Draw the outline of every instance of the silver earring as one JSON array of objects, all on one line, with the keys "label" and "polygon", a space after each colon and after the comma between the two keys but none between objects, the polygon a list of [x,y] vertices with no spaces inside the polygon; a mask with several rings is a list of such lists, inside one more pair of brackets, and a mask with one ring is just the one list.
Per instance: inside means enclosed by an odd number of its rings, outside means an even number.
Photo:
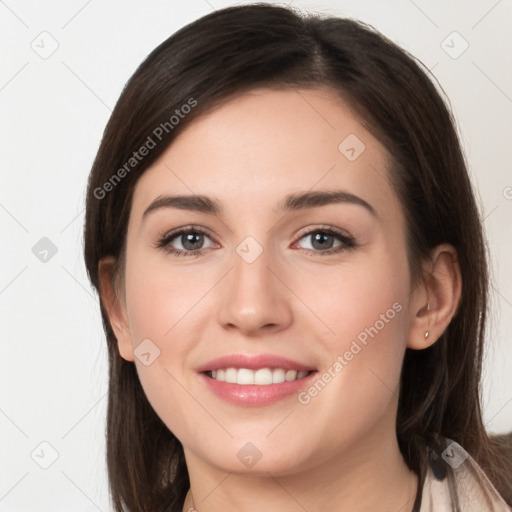
[{"label": "silver earring", "polygon": [[[424,337],[425,339],[428,338],[429,334],[429,331],[426,331]],[[428,301],[427,306],[427,311],[429,311],[431,309],[430,304]]]}]

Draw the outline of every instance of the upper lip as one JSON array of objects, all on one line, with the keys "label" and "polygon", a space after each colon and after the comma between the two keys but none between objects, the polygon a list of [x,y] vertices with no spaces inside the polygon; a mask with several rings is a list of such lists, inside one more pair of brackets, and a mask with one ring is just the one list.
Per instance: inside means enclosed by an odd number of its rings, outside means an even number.
[{"label": "upper lip", "polygon": [[203,372],[227,368],[243,368],[255,370],[263,368],[281,368],[286,370],[309,371],[315,370],[315,368],[298,362],[288,358],[276,355],[269,354],[265,354],[249,356],[244,354],[232,354],[216,358],[204,364],[197,369],[198,372]]}]

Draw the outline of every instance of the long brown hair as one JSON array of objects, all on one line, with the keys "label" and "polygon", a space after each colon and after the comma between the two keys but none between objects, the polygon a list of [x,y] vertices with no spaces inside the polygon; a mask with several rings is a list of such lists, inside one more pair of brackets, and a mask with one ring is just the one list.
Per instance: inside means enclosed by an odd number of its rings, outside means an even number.
[{"label": "long brown hair", "polygon": [[[421,264],[436,245],[446,242],[453,245],[458,253],[463,289],[460,305],[448,328],[431,348],[415,351],[407,349],[402,371],[397,423],[399,445],[407,465],[423,478],[427,462],[427,447],[442,435],[460,443],[476,460],[508,502],[512,504],[512,462],[484,430],[480,400],[480,379],[487,309],[487,252],[478,211],[452,115],[421,63],[372,28],[354,20],[318,15],[302,15],[291,9],[264,4],[223,8],[185,26],[157,47],[139,67],[124,88],[107,125],[88,182],[84,236],[84,257],[90,281],[99,293],[98,260],[109,254],[118,260],[117,275],[122,282],[127,227],[133,191],[139,177],[157,159],[187,124],[230,97],[255,87],[284,88],[330,86],[349,103],[365,125],[387,148],[393,157],[392,182],[402,205],[407,224],[407,248],[411,275],[415,283],[421,282]],[[134,364],[122,359],[103,302],[101,312],[109,353],[109,391],[107,421],[107,461],[110,490],[115,511],[147,512],[181,510],[189,482],[182,446],[156,414],[143,392]],[[153,146],[142,159],[130,160],[141,147]]]}]

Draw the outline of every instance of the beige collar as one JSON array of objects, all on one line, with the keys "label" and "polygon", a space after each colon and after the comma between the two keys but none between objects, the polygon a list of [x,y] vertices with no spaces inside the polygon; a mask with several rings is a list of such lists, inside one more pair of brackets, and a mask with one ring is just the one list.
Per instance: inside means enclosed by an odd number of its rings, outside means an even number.
[{"label": "beige collar", "polygon": [[438,480],[429,466],[423,488],[420,512],[511,512],[512,508],[508,506],[476,461],[455,442],[449,441],[449,445],[445,453],[453,456],[451,460],[446,454],[444,458],[447,463],[448,469],[447,476],[442,480]]}]

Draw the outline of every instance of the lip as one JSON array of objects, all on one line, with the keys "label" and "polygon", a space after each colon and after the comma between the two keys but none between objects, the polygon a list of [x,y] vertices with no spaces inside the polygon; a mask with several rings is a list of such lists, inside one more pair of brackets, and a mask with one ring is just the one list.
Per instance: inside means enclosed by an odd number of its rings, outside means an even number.
[{"label": "lip", "polygon": [[203,372],[233,367],[234,368],[245,368],[255,370],[262,368],[281,368],[286,370],[307,371],[314,371],[316,368],[298,362],[291,359],[276,355],[270,354],[263,354],[254,356],[250,356],[243,354],[233,354],[225,356],[219,357],[208,362],[197,369],[198,372]]},{"label": "lip", "polygon": [[[213,359],[197,369],[200,378],[212,393],[231,404],[244,407],[257,407],[271,405],[292,395],[296,395],[304,388],[310,385],[311,381],[318,372],[315,368],[281,356],[265,354],[256,356],[249,356],[241,354],[234,354]],[[229,367],[238,368],[244,368],[255,370],[262,368],[281,368],[286,370],[309,371],[310,375],[298,380],[266,385],[243,385],[218,381],[208,376],[205,372]]]},{"label": "lip", "polygon": [[311,374],[301,379],[293,381],[287,381],[278,384],[260,385],[243,385],[218,381],[210,377],[204,373],[200,373],[199,376],[210,390],[217,396],[230,403],[238,406],[249,407],[254,407],[265,406],[273,404],[292,395],[297,395],[304,388],[309,386],[312,380],[318,372],[314,371]]}]

